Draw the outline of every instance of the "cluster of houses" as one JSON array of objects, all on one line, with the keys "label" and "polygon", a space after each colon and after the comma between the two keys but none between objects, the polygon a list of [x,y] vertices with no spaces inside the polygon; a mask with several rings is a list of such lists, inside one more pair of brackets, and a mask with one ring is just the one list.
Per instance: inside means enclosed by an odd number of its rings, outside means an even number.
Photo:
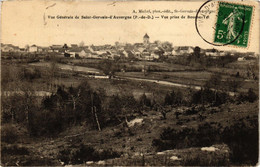
[{"label": "cluster of houses", "polygon": [[115,45],[111,45],[93,46],[95,45],[87,46],[82,46],[80,47],[76,45],[72,45],[69,47],[62,47],[65,48],[65,55],[76,58],[78,57],[85,58],[110,59],[115,59],[116,57],[121,58],[126,58],[142,60],[155,60],[160,58],[160,56],[172,56],[172,55],[177,53],[181,56],[184,52],[188,54],[193,52],[193,48],[191,47],[187,47],[182,50],[178,51],[174,51],[170,43],[160,43],[158,42],[150,43],[148,34],[145,34],[143,38],[143,43],[136,43],[132,44],[126,43],[122,43],[116,42]]},{"label": "cluster of houses", "polygon": [[17,46],[15,46],[11,44],[2,44],[1,42],[1,52],[23,52],[26,50],[24,48],[20,48]]},{"label": "cluster of houses", "polygon": [[189,54],[193,52],[193,48],[188,46],[182,47],[175,47],[173,48],[171,44],[167,42],[162,43],[158,41],[153,43],[150,42],[150,38],[147,33],[143,37],[143,43],[135,43],[133,44],[116,42],[115,45],[109,45],[93,46],[95,45],[87,46],[79,46],[76,44],[71,44],[69,47],[67,44],[61,45],[52,45],[48,47],[44,47],[33,45],[24,48],[20,48],[11,44],[1,44],[1,52],[19,52],[42,53],[57,53],[57,55],[61,55],[66,57],[79,58],[87,58],[106,59],[125,58],[129,58],[141,60],[155,60],[160,58],[160,56],[169,56],[178,55]]},{"label": "cluster of houses", "polygon": [[[172,57],[183,55],[188,55],[194,52],[194,48],[189,46],[177,46],[173,47],[171,43],[167,42],[159,42],[161,41],[150,42],[150,38],[147,33],[143,37],[143,43],[135,43],[133,44],[116,42],[115,45],[109,45],[93,46],[95,45],[88,46],[73,44],[69,46],[67,44],[61,45],[52,45],[48,47],[43,47],[35,45],[27,46],[24,48],[20,48],[11,44],[1,44],[1,52],[20,52],[41,53],[55,53],[58,55],[67,57],[78,58],[87,58],[104,59],[127,58],[142,60],[155,60],[160,58],[161,56]],[[228,52],[219,51],[215,49],[201,49],[201,53],[202,53],[206,56],[216,57],[221,56],[225,56]],[[254,54],[253,52],[249,54]]]},{"label": "cluster of houses", "polygon": [[254,53],[256,52],[251,52],[239,53],[234,50],[228,51],[224,51],[213,49],[203,49],[202,52],[204,55],[215,59],[216,58],[223,56],[229,55],[232,56],[239,55],[238,59],[236,60],[241,61],[242,61],[258,58],[259,56],[259,54]]}]

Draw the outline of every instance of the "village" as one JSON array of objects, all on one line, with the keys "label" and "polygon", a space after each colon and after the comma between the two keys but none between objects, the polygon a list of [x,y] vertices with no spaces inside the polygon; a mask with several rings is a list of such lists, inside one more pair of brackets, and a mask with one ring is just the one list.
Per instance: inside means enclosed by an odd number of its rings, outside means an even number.
[{"label": "village", "polygon": [[[171,58],[188,55],[194,52],[194,47],[188,46],[174,46],[169,42],[162,42],[158,40],[150,43],[150,36],[146,33],[143,37],[143,43],[133,43],[135,44],[117,42],[113,45],[108,44],[104,45],[95,45],[85,46],[83,41],[79,44],[74,44],[66,45],[68,44],[60,45],[53,45],[46,47],[38,46],[34,44],[30,46],[26,45],[24,48],[20,48],[11,44],[1,44],[2,58],[8,58],[10,55],[10,53],[14,53],[22,55],[26,55],[28,53],[36,55],[40,55],[53,54],[60,57],[67,57],[81,59],[108,59],[112,60],[117,59],[143,60],[148,61],[155,61],[163,57]],[[201,54],[210,57],[214,59],[221,56],[231,55],[232,56],[238,52],[234,51],[223,51],[215,49],[204,49],[200,49]],[[239,53],[238,61],[241,61],[259,56],[253,52],[249,52],[245,53]]]}]

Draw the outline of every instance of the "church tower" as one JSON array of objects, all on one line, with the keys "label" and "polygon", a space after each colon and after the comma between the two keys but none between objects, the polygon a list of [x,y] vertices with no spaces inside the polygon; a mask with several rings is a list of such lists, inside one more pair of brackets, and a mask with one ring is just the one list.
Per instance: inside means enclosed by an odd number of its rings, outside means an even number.
[{"label": "church tower", "polygon": [[149,43],[149,36],[146,34],[148,33],[146,33],[143,38],[143,43],[146,47]]}]

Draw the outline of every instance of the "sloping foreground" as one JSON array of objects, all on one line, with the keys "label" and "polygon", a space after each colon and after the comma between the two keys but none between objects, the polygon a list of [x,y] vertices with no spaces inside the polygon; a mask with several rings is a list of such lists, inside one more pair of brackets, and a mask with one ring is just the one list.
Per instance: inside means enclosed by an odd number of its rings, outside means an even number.
[{"label": "sloping foreground", "polygon": [[204,147],[198,148],[198,147],[183,149],[179,149],[169,150],[161,152],[157,152],[156,154],[137,154],[131,157],[124,156],[120,158],[112,159],[104,161],[92,162],[90,161],[86,162],[86,165],[91,165],[95,166],[99,165],[118,166],[124,165],[122,166],[144,166],[142,165],[149,166],[177,166],[181,165],[188,166],[198,165],[203,166],[213,166],[217,165],[221,166],[225,166],[229,165],[229,157],[230,151],[227,145],[223,144],[219,145],[214,145],[210,147]]}]

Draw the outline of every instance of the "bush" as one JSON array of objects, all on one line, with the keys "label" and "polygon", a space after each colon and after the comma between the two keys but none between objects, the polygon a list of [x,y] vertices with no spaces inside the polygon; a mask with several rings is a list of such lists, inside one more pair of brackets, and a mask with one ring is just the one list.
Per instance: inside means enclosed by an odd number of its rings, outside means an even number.
[{"label": "bush", "polygon": [[255,165],[258,161],[258,153],[259,155],[258,147],[259,149],[258,141],[259,143],[258,134],[258,121],[259,120],[255,119],[250,121],[249,122],[241,120],[235,124],[225,129],[222,135],[223,139],[224,142],[227,143],[230,148],[232,152],[231,156],[231,160],[236,164],[242,164],[247,163],[245,164]]},{"label": "bush", "polygon": [[139,105],[136,101],[132,95],[122,95],[124,96],[113,95],[113,96],[109,98],[109,102],[107,107],[102,114],[102,123],[104,127],[107,126],[113,126],[117,125],[121,123],[125,120],[125,116],[128,114],[133,114],[133,112],[138,110],[139,106]]},{"label": "bush", "polygon": [[6,146],[2,147],[1,152],[2,156],[3,154],[7,155],[5,154],[10,155],[28,155],[29,153],[28,149],[24,147],[19,147],[16,145],[13,145],[9,146],[8,147]]},{"label": "bush", "polygon": [[183,96],[182,92],[178,91],[175,93],[174,89],[171,93],[167,93],[165,97],[165,101],[164,104],[167,105],[178,105],[183,104]]},{"label": "bush", "polygon": [[193,107],[191,109],[187,109],[184,114],[186,115],[190,115],[197,114],[199,111],[197,108]]},{"label": "bush", "polygon": [[240,93],[237,99],[238,102],[245,102],[247,101],[251,103],[257,100],[258,99],[258,95],[254,92],[252,88],[249,88],[247,93]]},{"label": "bush", "polygon": [[258,98],[257,94],[254,92],[252,88],[251,87],[248,91],[247,95],[248,97],[248,101],[252,103],[253,102],[257,100]]},{"label": "bush", "polygon": [[160,139],[154,139],[152,143],[152,145],[156,147],[158,151],[169,149],[188,148],[186,147],[196,146],[198,143],[197,139],[193,137],[196,136],[196,130],[192,128],[185,128],[181,130],[176,130],[172,128],[169,127],[164,129],[160,135]]},{"label": "bush", "polygon": [[63,130],[64,121],[63,120],[60,113],[57,111],[42,110],[42,112],[34,112],[32,115],[33,119],[31,120],[30,127],[30,135],[35,136],[43,136],[41,135],[50,136],[54,136],[56,135]]},{"label": "bush", "polygon": [[32,69],[22,68],[20,72],[20,79],[22,80],[26,80],[30,81],[34,79],[41,78],[42,75],[40,70],[37,68]]},{"label": "bush", "polygon": [[86,146],[82,144],[81,144],[79,148],[80,149],[78,149],[73,153],[72,158],[71,160],[73,164],[80,164],[86,162],[86,161],[97,160],[98,158],[97,154],[95,152],[94,148],[90,147],[91,146]]},{"label": "bush", "polygon": [[160,151],[163,150],[180,148],[195,147],[209,146],[220,143],[224,143],[227,144],[231,151],[231,159],[234,164],[244,164],[255,165],[258,160],[258,122],[257,118],[248,118],[244,119],[241,119],[236,123],[228,127],[224,128],[220,125],[213,125],[209,123],[200,124],[197,130],[190,128],[185,128],[181,130],[175,130],[169,127],[164,129],[160,135],[160,139],[153,139],[152,145],[156,147],[156,149]]},{"label": "bush", "polygon": [[213,105],[218,106],[227,102],[230,98],[228,94],[224,92],[214,91],[207,88],[206,89],[202,89],[196,92],[192,95],[192,100],[190,101],[194,104],[215,104]]},{"label": "bush", "polygon": [[81,144],[78,146],[71,146],[70,148],[64,149],[59,152],[58,159],[59,159],[66,164],[80,164],[84,163],[88,161],[96,161],[120,157],[120,153],[115,152],[111,149],[104,150],[100,151],[96,151],[93,147],[84,145],[85,144]]},{"label": "bush", "polygon": [[41,112],[31,112],[31,122],[30,131],[32,135],[36,136],[45,135],[54,136],[71,125],[80,124],[85,121],[86,121],[96,127],[96,121],[95,123],[93,112],[91,112],[92,107],[94,108],[98,118],[100,118],[101,106],[101,92],[93,92],[89,87],[88,83],[82,83],[76,88],[71,87],[67,88],[63,87],[59,87],[56,93],[48,97],[46,97],[42,100],[41,109],[40,107]]},{"label": "bush", "polygon": [[10,124],[4,124],[6,125],[2,125],[1,128],[1,141],[4,142],[9,143],[13,143],[17,141],[18,137],[17,132],[18,134],[18,132],[15,126]]},{"label": "bush", "polygon": [[112,159],[113,158],[120,157],[120,153],[116,152],[111,149],[107,149],[102,151],[99,153],[99,160]]},{"label": "bush", "polygon": [[145,92],[140,98],[139,100],[141,105],[143,106],[147,106],[150,107],[151,105],[151,100],[148,98],[147,97],[145,94]]},{"label": "bush", "polygon": [[[228,166],[230,165],[230,161],[229,152],[224,152],[229,150],[227,146],[225,145],[222,146],[225,148],[219,148],[221,149],[216,152],[208,153],[209,152],[202,151],[198,149],[194,148],[190,150],[190,153],[185,154],[182,158],[182,163],[180,163],[184,166]],[[214,147],[216,147],[215,144]]]}]

